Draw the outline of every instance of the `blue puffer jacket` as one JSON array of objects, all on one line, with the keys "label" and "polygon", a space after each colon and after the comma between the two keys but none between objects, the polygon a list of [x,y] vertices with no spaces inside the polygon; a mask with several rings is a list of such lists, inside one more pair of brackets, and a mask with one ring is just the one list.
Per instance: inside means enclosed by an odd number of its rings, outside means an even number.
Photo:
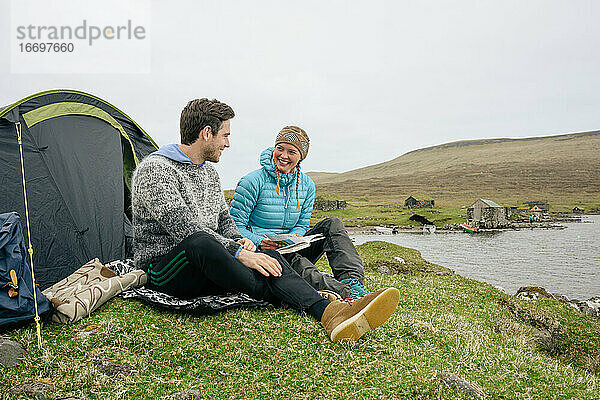
[{"label": "blue puffer jacket", "polygon": [[300,209],[297,209],[296,192],[296,172],[279,175],[280,194],[276,194],[276,175],[273,154],[274,148],[270,147],[261,153],[260,162],[262,168],[254,171],[241,178],[236,188],[230,210],[231,215],[241,234],[252,241],[258,246],[266,234],[296,233],[303,236],[308,229],[315,198],[315,185],[311,178],[301,172],[298,193]]}]

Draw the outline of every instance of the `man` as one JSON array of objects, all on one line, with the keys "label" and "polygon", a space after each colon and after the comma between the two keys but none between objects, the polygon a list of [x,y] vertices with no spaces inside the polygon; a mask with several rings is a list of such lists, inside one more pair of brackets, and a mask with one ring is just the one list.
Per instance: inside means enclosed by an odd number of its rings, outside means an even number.
[{"label": "man", "polygon": [[218,101],[204,98],[190,101],[181,113],[180,126],[181,144],[167,145],[145,158],[134,172],[132,183],[132,200],[134,235],[134,259],[136,264],[147,272],[149,288],[182,298],[225,293],[232,291],[246,293],[254,298],[275,303],[285,302],[298,311],[306,312],[322,323],[332,341],[354,340],[385,322],[396,308],[399,300],[399,291],[394,288],[381,289],[353,302],[330,301],[323,298],[291,268],[288,262],[274,250],[256,252],[255,244],[241,236],[229,213],[217,173],[210,162],[218,162],[223,150],[229,146],[230,120],[235,116],[231,107]]}]

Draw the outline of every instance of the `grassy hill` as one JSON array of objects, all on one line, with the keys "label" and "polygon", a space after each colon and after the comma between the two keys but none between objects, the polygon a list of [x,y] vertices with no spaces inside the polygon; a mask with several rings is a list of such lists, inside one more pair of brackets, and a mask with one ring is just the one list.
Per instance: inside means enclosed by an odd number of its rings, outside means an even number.
[{"label": "grassy hill", "polygon": [[395,199],[402,200],[410,195],[435,199],[449,206],[465,205],[480,197],[489,198],[506,203],[518,203],[522,201],[543,199],[555,204],[565,205],[593,203],[600,201],[600,131],[520,139],[491,139],[460,141],[416,150],[386,162],[342,173],[313,172],[309,173],[317,185],[319,194],[329,194],[354,198],[377,199]]}]

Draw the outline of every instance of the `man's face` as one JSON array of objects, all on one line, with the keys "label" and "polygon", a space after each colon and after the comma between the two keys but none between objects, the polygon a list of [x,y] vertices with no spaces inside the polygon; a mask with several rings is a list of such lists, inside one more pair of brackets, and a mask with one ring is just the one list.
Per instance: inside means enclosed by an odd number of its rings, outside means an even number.
[{"label": "man's face", "polygon": [[229,139],[230,131],[230,120],[224,120],[219,130],[216,134],[211,134],[205,147],[204,159],[215,163],[219,161],[222,151],[226,148],[230,147]]}]

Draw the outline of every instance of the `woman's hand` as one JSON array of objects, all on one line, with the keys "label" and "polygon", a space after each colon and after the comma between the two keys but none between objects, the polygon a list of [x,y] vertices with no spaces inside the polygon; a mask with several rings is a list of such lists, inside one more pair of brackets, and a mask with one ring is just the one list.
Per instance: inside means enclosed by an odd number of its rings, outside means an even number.
[{"label": "woman's hand", "polygon": [[249,251],[254,252],[256,249],[256,247],[252,241],[246,238],[241,238],[243,239],[240,239],[236,242],[243,246],[243,248]]},{"label": "woman's hand", "polygon": [[277,243],[266,238],[264,238],[259,245],[259,248],[262,250],[275,250],[281,247],[281,245]]}]

